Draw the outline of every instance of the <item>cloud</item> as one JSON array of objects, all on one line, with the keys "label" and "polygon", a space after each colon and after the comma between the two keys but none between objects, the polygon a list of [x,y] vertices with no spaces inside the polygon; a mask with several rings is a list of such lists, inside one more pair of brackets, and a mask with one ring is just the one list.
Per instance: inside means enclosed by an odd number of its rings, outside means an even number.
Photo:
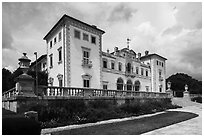
[{"label": "cloud", "polygon": [[129,21],[133,15],[133,13],[137,12],[137,9],[132,10],[134,9],[132,9],[127,5],[123,3],[121,4],[120,4],[114,8],[112,12],[111,12],[109,17],[108,20],[108,21],[112,22],[121,21]]},{"label": "cloud", "polygon": [[[14,69],[17,65],[17,59],[22,56],[22,52],[27,52],[30,59],[36,59],[32,52],[37,51],[40,55],[46,53],[46,43],[42,39],[46,34],[61,17],[63,14],[67,14],[89,24],[94,24],[107,32],[103,36],[103,48],[105,51],[108,47],[111,51],[116,46],[123,48],[127,46],[126,41],[127,37],[131,39],[130,46],[136,53],[141,52],[143,55],[145,50],[149,50],[152,53],[157,53],[167,58],[167,76],[177,72],[185,72],[196,77],[199,77],[202,73],[201,57],[202,41],[201,37],[202,35],[202,7],[201,3],[152,3],[112,3],[69,3],[71,2],[63,3],[9,3],[3,2],[2,7],[2,54],[3,59],[1,64],[4,66],[12,66]],[[176,11],[172,8],[176,7]]]},{"label": "cloud", "polygon": [[199,29],[203,26],[201,25],[202,19],[202,3],[200,2],[191,2],[187,3],[184,3],[182,7],[181,5],[178,9],[178,11],[175,15],[176,18],[179,23],[183,24],[184,28],[189,29],[195,29],[195,28]]},{"label": "cloud", "polygon": [[177,24],[173,26],[168,28],[167,29],[163,31],[162,35],[165,35],[163,36],[168,35],[176,35],[180,33],[182,31],[183,27],[181,25]]},{"label": "cloud", "polygon": [[2,28],[2,48],[5,49],[12,49],[13,47],[12,48],[13,38],[11,34],[11,29],[10,31],[9,27],[6,26],[4,22],[3,21]]},{"label": "cloud", "polygon": [[166,52],[166,55],[168,59],[167,62],[167,64],[169,64],[167,68],[168,75],[170,75],[177,72],[183,72],[188,74],[200,80],[201,80],[202,76],[202,30],[182,30],[178,35],[174,36],[174,38],[163,42],[162,45],[164,45],[169,48],[165,48]]}]

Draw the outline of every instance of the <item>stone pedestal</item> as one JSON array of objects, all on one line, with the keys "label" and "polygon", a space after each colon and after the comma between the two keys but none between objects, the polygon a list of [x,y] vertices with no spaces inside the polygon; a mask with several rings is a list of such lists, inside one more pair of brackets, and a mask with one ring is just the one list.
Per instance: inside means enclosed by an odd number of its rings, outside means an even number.
[{"label": "stone pedestal", "polygon": [[88,89],[86,90],[84,90],[84,94],[85,98],[90,98],[94,95],[91,94],[93,94],[92,91],[93,90]]},{"label": "stone pedestal", "polygon": [[188,91],[184,91],[183,96],[184,99],[189,100],[190,100],[190,96]]},{"label": "stone pedestal", "polygon": [[34,79],[30,76],[24,73],[25,74],[23,74],[16,78],[16,84],[17,96],[30,97],[37,97],[34,92]]},{"label": "stone pedestal", "polygon": [[167,88],[166,93],[168,93],[171,98],[173,97],[173,90],[169,89],[168,90]]}]

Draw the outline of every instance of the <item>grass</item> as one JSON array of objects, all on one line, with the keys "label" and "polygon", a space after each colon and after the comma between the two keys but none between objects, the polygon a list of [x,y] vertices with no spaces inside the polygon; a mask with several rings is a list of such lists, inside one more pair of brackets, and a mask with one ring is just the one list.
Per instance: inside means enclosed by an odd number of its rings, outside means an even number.
[{"label": "grass", "polygon": [[167,126],[184,121],[198,116],[197,114],[192,113],[188,112],[172,111],[166,111],[166,113],[159,114],[154,116],[147,117],[139,119],[125,121],[121,122],[106,124],[99,125],[95,126],[79,128],[78,129],[66,130],[52,133],[52,134],[57,135],[137,135],[150,131]]}]

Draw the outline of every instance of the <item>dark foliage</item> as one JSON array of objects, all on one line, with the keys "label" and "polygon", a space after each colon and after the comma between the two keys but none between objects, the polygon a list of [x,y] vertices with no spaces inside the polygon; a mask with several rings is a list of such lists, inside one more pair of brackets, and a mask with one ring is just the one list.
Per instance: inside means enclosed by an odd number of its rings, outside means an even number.
[{"label": "dark foliage", "polygon": [[2,134],[5,135],[40,135],[41,133],[41,127],[40,123],[35,121],[31,119],[26,118],[18,116],[14,117],[15,116],[6,116],[8,117],[3,117],[2,120]]},{"label": "dark foliage", "polygon": [[193,98],[190,99],[195,102],[202,103],[202,97],[195,97]]},{"label": "dark foliage", "polygon": [[[14,87],[15,87],[15,82],[16,84],[15,80],[17,77],[23,73],[21,69],[19,69],[19,68],[12,73],[8,70],[4,68],[2,70],[2,91],[4,92]],[[37,72],[38,78],[38,85],[43,85],[47,86],[48,76],[49,75],[45,72]],[[36,76],[36,72],[34,71],[29,70],[28,73],[28,75],[32,76],[35,80]],[[36,84],[36,81],[34,81],[34,84]]]},{"label": "dark foliage", "polygon": [[197,81],[199,80],[194,79],[190,76],[186,75],[188,74],[180,73],[176,73],[178,74],[172,75],[168,78],[167,78],[166,82],[171,81],[171,89],[175,91],[183,91],[185,90],[184,87],[186,83],[188,86],[188,90],[189,90],[191,94],[202,94],[202,81]]},{"label": "dark foliage", "polygon": [[2,90],[3,92],[8,90],[14,87],[15,84],[12,78],[12,72],[11,72],[8,70],[4,68],[2,70]]},{"label": "dark foliage", "polygon": [[174,96],[177,97],[183,97],[184,95],[183,91],[174,91]]},{"label": "dark foliage", "polygon": [[41,122],[41,124],[42,128],[53,127],[61,126],[65,125],[74,124],[78,124],[94,122],[111,119],[116,118],[120,118],[133,115],[138,115],[157,112],[158,111],[160,111],[171,108],[176,108],[176,106],[173,106],[170,99],[163,99],[158,100],[154,99],[150,99],[141,103],[131,101],[120,106],[117,106],[113,101],[99,100],[95,100],[89,101],[85,104],[85,100],[69,100],[63,101],[59,100],[51,103],[48,103],[48,106],[38,105],[30,109],[38,112],[38,117]]}]

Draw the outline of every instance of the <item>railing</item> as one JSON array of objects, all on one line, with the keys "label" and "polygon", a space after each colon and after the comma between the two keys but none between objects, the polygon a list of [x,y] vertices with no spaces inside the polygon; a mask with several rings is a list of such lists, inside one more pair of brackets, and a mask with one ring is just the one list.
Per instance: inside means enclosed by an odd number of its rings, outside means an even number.
[{"label": "railing", "polygon": [[133,78],[137,76],[136,75],[135,73],[126,71],[125,74],[125,76],[129,76]]},{"label": "railing", "polygon": [[[53,97],[89,97],[87,98],[96,97],[115,97],[119,98],[124,97],[139,97],[160,98],[164,98],[169,97],[169,94],[166,93],[156,92],[132,91],[114,90],[97,89],[89,88],[82,88],[66,87],[40,86],[38,88],[38,95],[42,96]],[[3,93],[3,99],[8,99],[16,96],[17,94],[17,92],[15,88],[13,88]]]},{"label": "railing", "polygon": [[12,97],[16,96],[16,88],[15,87],[11,89],[3,93],[2,92],[3,99],[11,98]]},{"label": "railing", "polygon": [[131,91],[115,90],[96,89],[90,88],[82,88],[64,87],[60,87],[40,86],[38,90],[41,94],[41,96],[53,96],[70,97],[90,97],[88,98],[95,97],[145,97],[154,98],[154,97],[158,98],[163,97],[161,98],[169,97],[169,94],[165,93],[157,92],[150,92],[138,91],[140,92],[135,91]]},{"label": "railing", "polygon": [[191,98],[199,97],[203,97],[202,96],[201,94],[189,94]]},{"label": "railing", "polygon": [[82,62],[82,66],[90,68],[92,67],[92,61],[91,61],[87,59],[83,59]]}]

